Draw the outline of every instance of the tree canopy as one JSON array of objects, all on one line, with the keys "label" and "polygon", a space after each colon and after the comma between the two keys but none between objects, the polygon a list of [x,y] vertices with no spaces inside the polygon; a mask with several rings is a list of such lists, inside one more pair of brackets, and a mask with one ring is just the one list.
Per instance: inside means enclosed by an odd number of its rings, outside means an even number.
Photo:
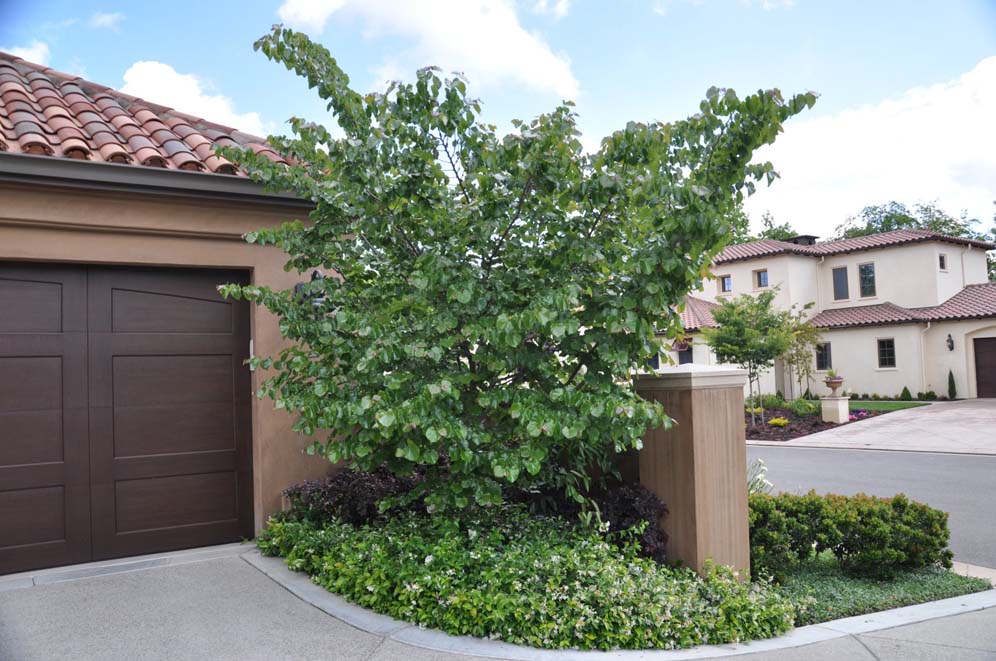
[{"label": "tree canopy", "polygon": [[925,229],[952,236],[971,238],[981,238],[978,219],[968,219],[966,213],[957,219],[939,208],[935,202],[921,203],[914,204],[911,208],[901,202],[891,201],[880,205],[866,206],[858,215],[850,217],[835,230],[835,239],[851,238],[902,229]]},{"label": "tree canopy", "polygon": [[727,221],[730,226],[730,244],[740,244],[765,239],[787,240],[800,234],[787,222],[778,225],[770,211],[766,211],[762,216],[762,230],[756,235],[750,233],[750,218],[739,204],[728,216]]},{"label": "tree canopy", "polygon": [[673,338],[681,329],[675,307],[703,278],[728,237],[727,215],[760,182],[775,178],[771,163],[750,163],[756,149],[775,140],[785,120],[816,102],[812,93],[786,99],[775,89],[740,98],[731,90],[712,88],[693,117],[669,123],[629,123],[604,139],[593,155],[583,151],[572,105],[568,102],[530,121],[515,121],[508,136],[480,120],[480,103],[467,96],[466,82],[459,76],[444,78],[433,68],[421,69],[413,83],[392,83],[384,93],[359,94],[328,50],[301,34],[277,25],[255,48],[305,78],[334,114],[343,136],[301,119],[291,119],[292,137],[270,139],[294,164],[285,167],[248,151],[224,151],[270,189],[289,190],[315,203],[309,218],[248,234],[248,241],[279,246],[290,256],[286,268],[304,273],[319,267],[329,275],[285,292],[260,284],[222,287],[224,294],[256,301],[277,315],[289,346],[277,355],[253,360],[269,373],[260,393],[297,416],[295,430],[317,437],[310,451],[367,471],[383,465],[400,475],[420,469],[426,477],[414,495],[426,495],[430,508],[500,502],[504,485],[558,489],[583,500],[592,465],[609,471],[614,453],[637,447],[646,427],[669,422],[660,405],[637,396],[632,377],[659,349],[658,329]]},{"label": "tree canopy", "polygon": [[[747,372],[749,388],[752,400],[755,384],[759,385],[760,372],[774,366],[774,361],[788,350],[792,341],[794,325],[790,313],[774,310],[772,304],[777,292],[777,288],[755,295],[743,294],[736,298],[722,300],[719,307],[713,311],[713,317],[718,326],[701,330],[719,362],[735,364]],[[754,425],[754,411],[751,407],[751,418]]]}]

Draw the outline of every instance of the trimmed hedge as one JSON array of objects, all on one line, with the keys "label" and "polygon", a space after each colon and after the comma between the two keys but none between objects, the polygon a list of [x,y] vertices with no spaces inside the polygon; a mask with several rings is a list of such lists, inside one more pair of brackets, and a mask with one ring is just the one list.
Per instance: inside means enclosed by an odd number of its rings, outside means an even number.
[{"label": "trimmed hedge", "polygon": [[901,572],[932,566],[951,567],[953,554],[946,548],[950,535],[947,513],[910,500],[901,494],[887,499],[860,494],[855,496],[819,495],[812,491],[805,495],[785,494],[752,494],[749,498],[750,516],[751,571],[754,576],[769,575],[779,580],[800,563],[824,551],[832,552],[843,570],[853,575],[887,579]]},{"label": "trimmed hedge", "polygon": [[317,584],[362,606],[422,626],[440,629],[454,635],[470,635],[545,648],[614,649],[668,649],[772,637],[790,629],[796,610],[786,597],[765,582],[743,582],[729,568],[710,566],[703,577],[686,568],[672,568],[638,556],[632,543],[621,549],[594,533],[562,519],[530,515],[522,505],[473,510],[454,517],[437,514],[404,513],[359,528],[333,519],[320,524],[287,516],[272,520],[256,541],[263,554],[283,556],[291,569],[309,573]]}]

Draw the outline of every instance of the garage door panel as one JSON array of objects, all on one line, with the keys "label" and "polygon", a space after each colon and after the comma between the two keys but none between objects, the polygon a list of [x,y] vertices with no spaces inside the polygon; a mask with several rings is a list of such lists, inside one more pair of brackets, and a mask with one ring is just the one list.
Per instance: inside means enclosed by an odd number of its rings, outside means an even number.
[{"label": "garage door panel", "polygon": [[0,492],[0,536],[5,546],[17,546],[65,540],[66,535],[65,506],[65,489],[62,485]]},{"label": "garage door panel", "polygon": [[63,461],[63,416],[61,410],[54,410],[0,412],[0,466],[9,466],[57,462]]},{"label": "garage door panel", "polygon": [[155,292],[115,289],[112,294],[112,331],[132,333],[214,333],[232,334],[233,330],[233,302],[173,295]]},{"label": "garage door panel", "polygon": [[174,476],[135,480],[120,480],[115,483],[115,493],[117,532],[122,533],[222,522],[234,522],[238,518],[237,495],[237,480],[234,472],[225,472]]},{"label": "garage door panel", "polygon": [[0,573],[85,560],[90,552],[86,369],[85,271],[80,268],[0,264],[0,379]]},{"label": "garage door panel", "polygon": [[239,404],[252,393],[237,393],[238,389],[250,390],[244,363],[248,350],[248,305],[222,301],[215,286],[242,275],[222,272],[109,271],[92,272],[89,282],[90,366],[90,427],[94,555],[98,558],[230,540],[251,535],[251,459],[245,464],[249,446],[248,424],[237,419],[249,412]]},{"label": "garage door panel", "polygon": [[166,454],[236,449],[234,410],[229,402],[160,406],[136,406],[115,408],[113,414],[114,456],[119,458]]},{"label": "garage door panel", "polygon": [[126,480],[217,472],[235,472],[238,464],[235,450],[224,450],[222,451],[183,453],[138,457],[118,458],[113,462],[112,481]]},{"label": "garage door panel", "polygon": [[57,410],[62,408],[62,376],[63,366],[61,356],[8,356],[0,358],[0,408],[5,412],[43,410]]},{"label": "garage door panel", "polygon": [[156,406],[167,407],[206,403],[222,403],[231,405],[233,398],[233,355],[177,355],[123,356],[113,356],[113,404],[114,408],[136,406]]},{"label": "garage door panel", "polygon": [[974,340],[974,349],[976,369],[977,396],[984,398],[996,398],[996,338],[979,338]]},{"label": "garage door panel", "polygon": [[5,311],[0,317],[0,333],[46,332],[57,333],[63,331],[62,316],[63,294],[61,283],[11,279],[0,277],[0,310]]}]

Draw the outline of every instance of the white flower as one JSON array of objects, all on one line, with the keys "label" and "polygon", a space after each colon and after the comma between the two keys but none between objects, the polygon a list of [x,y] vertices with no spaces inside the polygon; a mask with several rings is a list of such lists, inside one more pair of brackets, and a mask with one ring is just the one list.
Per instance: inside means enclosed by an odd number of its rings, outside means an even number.
[{"label": "white flower", "polygon": [[425,557],[424,562],[425,565],[428,565],[432,563],[435,557],[431,554]]},{"label": "white flower", "polygon": [[375,592],[375,586],[371,585],[367,585],[366,587],[367,591],[372,593]]}]

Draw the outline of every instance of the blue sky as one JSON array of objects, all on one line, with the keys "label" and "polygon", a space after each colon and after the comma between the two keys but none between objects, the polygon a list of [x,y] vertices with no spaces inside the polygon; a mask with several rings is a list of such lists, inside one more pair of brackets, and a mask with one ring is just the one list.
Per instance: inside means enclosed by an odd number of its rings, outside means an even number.
[{"label": "blue sky", "polygon": [[489,120],[505,127],[512,117],[530,118],[568,96],[576,99],[587,144],[596,145],[600,137],[629,120],[668,120],[692,113],[709,85],[729,86],[741,92],[777,86],[787,93],[811,89],[822,95],[815,109],[792,121],[777,145],[761,155],[773,161],[784,178],[752,198],[747,208],[755,219],[765,210],[807,232],[825,235],[862,205],[896,199],[908,202],[937,200],[943,208],[991,220],[996,187],[996,0],[920,2],[794,0],[634,0],[609,3],[588,0],[275,0],[268,2],[59,2],[0,0],[0,48],[138,96],[247,130],[283,132],[283,122],[292,115],[327,121],[322,103],[311,96],[300,79],[251,50],[252,41],[280,20],[303,30],[328,46],[360,90],[377,89],[387,77],[409,77],[417,66],[433,64],[466,72]]}]

